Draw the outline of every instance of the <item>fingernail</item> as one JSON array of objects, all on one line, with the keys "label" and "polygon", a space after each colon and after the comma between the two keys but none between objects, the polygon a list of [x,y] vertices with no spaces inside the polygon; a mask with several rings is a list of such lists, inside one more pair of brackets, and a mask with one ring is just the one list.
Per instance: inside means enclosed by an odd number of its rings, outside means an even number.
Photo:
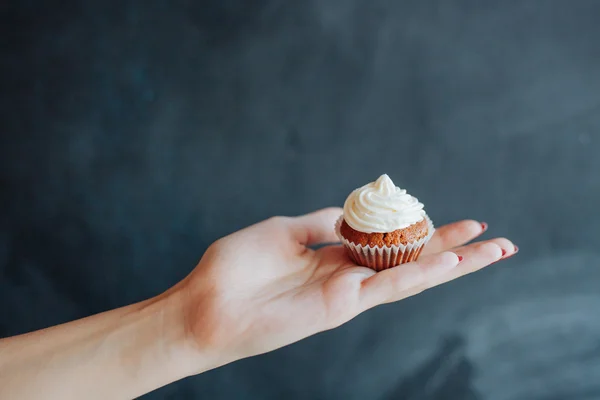
[{"label": "fingernail", "polygon": [[481,222],[482,232],[488,231],[487,230],[488,228],[488,224],[485,222]]},{"label": "fingernail", "polygon": [[457,255],[458,259],[458,263],[462,262],[463,258],[463,256]]},{"label": "fingernail", "polygon": [[517,247],[515,244],[513,253],[507,257],[505,257],[506,251],[503,249],[502,251],[503,255],[501,259],[506,259],[510,258],[516,254],[519,250],[518,245]]}]

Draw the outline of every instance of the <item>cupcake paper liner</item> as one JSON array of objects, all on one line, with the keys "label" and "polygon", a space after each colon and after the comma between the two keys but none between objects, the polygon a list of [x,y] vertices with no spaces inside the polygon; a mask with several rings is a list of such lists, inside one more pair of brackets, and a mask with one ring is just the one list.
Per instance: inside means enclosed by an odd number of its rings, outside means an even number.
[{"label": "cupcake paper liner", "polygon": [[343,219],[342,215],[336,223],[335,228],[336,233],[340,240],[344,245],[349,255],[356,264],[370,268],[376,271],[380,271],[405,263],[411,262],[417,260],[424,247],[431,238],[435,231],[434,225],[428,216],[425,215],[428,226],[428,235],[420,240],[404,245],[403,244],[383,247],[371,247],[353,243],[346,239],[341,234],[340,229]]}]

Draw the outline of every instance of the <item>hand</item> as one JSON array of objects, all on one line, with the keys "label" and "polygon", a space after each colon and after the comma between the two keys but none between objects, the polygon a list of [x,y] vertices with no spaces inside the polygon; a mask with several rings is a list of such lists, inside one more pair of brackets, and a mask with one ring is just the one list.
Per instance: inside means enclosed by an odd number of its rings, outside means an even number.
[{"label": "hand", "polygon": [[296,218],[278,217],[262,222],[217,241],[207,251],[194,271],[179,284],[161,295],[138,303],[39,331],[0,340],[0,386],[6,398],[134,398],[179,379],[243,358],[269,351],[346,322],[358,314],[379,304],[396,301],[476,270],[515,253],[518,249],[507,239],[498,239],[462,246],[483,232],[486,226],[474,221],[461,221],[438,229],[419,260],[377,273],[352,263],[341,246],[327,246],[315,251],[308,246],[337,241],[333,231],[334,222],[341,214],[341,209],[327,209]]},{"label": "hand", "polygon": [[208,356],[218,365],[273,350],[314,334],[343,324],[362,312],[377,305],[403,299],[445,282],[475,271],[515,253],[517,249],[509,240],[500,238],[462,246],[485,231],[486,225],[469,219],[439,228],[417,261],[376,273],[372,270],[354,265],[341,245],[332,245],[313,250],[307,246],[337,242],[333,227],[342,210],[337,208],[330,208],[299,217],[275,217],[249,227],[217,241],[209,248],[192,274],[182,282],[181,288],[186,294],[185,318],[191,342],[204,356]]}]

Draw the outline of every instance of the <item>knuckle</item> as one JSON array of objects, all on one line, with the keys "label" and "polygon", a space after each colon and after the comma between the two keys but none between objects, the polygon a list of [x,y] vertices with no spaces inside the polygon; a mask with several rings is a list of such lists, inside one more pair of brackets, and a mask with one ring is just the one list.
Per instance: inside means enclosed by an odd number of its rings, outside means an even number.
[{"label": "knuckle", "polygon": [[506,238],[502,237],[494,240],[495,243],[503,249],[508,250],[509,250],[514,247],[514,246],[510,240]]},{"label": "knuckle", "polygon": [[502,248],[497,242],[493,241],[485,243],[481,246],[481,250],[487,255],[488,255],[493,258],[497,258],[501,257],[502,253]]},{"label": "knuckle", "polygon": [[464,220],[460,225],[460,231],[466,236],[473,236],[479,234],[481,231],[481,225],[478,221],[472,220]]},{"label": "knuckle", "polygon": [[428,288],[424,285],[421,285],[417,287],[410,291],[409,296],[415,296],[420,294],[424,292]]},{"label": "knuckle", "polygon": [[441,264],[450,264],[455,263],[457,259],[457,255],[455,253],[448,251],[438,254],[438,258],[437,262]]},{"label": "knuckle", "polygon": [[327,207],[322,210],[325,213],[337,214],[341,214],[342,213],[342,209],[338,207]]}]

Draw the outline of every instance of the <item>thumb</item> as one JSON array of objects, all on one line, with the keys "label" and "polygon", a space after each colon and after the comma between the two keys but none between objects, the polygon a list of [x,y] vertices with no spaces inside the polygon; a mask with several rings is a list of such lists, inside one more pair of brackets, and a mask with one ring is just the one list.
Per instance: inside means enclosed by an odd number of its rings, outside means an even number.
[{"label": "thumb", "polygon": [[342,209],[337,207],[331,207],[323,209],[301,216],[295,217],[290,219],[290,228],[294,237],[300,244],[308,246],[326,243],[333,243],[339,241],[335,232],[334,226],[336,221],[342,214]]}]

